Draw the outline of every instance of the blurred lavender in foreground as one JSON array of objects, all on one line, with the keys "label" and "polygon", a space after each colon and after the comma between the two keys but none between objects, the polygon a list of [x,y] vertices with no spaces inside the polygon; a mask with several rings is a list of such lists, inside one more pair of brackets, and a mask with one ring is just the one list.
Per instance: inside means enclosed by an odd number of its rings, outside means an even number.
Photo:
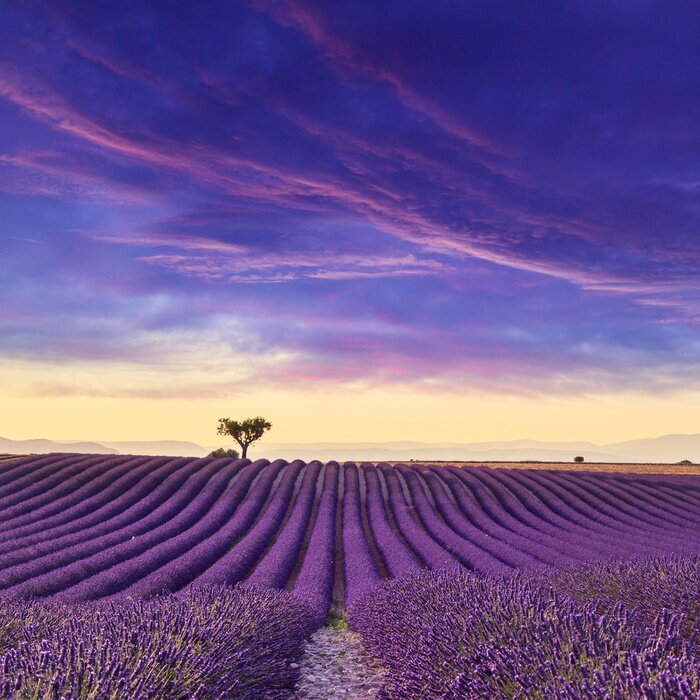
[{"label": "blurred lavender in foreground", "polygon": [[696,654],[700,655],[700,557],[667,556],[644,559],[607,560],[550,569],[534,574],[533,578],[565,594],[578,603],[587,604],[600,613],[609,611],[619,604],[624,605],[635,625],[653,631],[659,611],[666,610],[678,616],[682,633],[694,647]]},{"label": "blurred lavender in foreground", "polygon": [[180,699],[194,700],[287,698],[299,676],[293,665],[302,655],[304,638],[312,632],[311,618],[306,606],[285,592],[242,586],[234,588],[211,587],[191,589],[180,598],[170,595],[147,600],[70,604],[41,601],[13,601],[0,599],[0,697],[10,700],[115,699],[123,700]]},{"label": "blurred lavender in foreground", "polygon": [[479,576],[458,570],[424,572],[383,584],[349,609],[349,626],[361,633],[368,650],[385,664],[388,674],[382,698],[458,699],[582,699],[673,698],[695,700],[700,696],[699,622],[697,614],[700,558],[629,562],[610,562],[549,572],[509,577]]}]

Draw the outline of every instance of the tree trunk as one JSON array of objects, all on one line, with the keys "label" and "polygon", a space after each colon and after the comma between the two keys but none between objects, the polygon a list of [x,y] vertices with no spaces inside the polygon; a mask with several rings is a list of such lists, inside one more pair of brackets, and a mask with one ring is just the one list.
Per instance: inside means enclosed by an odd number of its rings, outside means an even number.
[{"label": "tree trunk", "polygon": [[241,458],[245,459],[247,456],[247,452],[248,446],[249,445],[245,444],[243,445],[242,446],[242,451]]}]

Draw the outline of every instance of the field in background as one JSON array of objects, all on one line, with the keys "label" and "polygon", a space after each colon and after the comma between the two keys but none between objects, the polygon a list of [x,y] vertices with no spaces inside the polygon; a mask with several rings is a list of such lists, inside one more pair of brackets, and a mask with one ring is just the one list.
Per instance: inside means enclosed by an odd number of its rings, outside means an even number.
[{"label": "field in background", "polygon": [[595,465],[507,464],[508,468],[489,466],[355,463],[212,459],[134,456],[57,454],[22,457],[3,463],[0,476],[0,593],[19,598],[54,597],[75,602],[176,592],[194,585],[250,583],[291,591],[310,604],[321,622],[331,609],[338,613],[378,583],[423,569],[454,568],[496,574],[621,555],[700,554],[700,477],[669,473],[639,473],[639,465],[611,465],[615,471],[590,471]]},{"label": "field in background", "polygon": [[665,697],[694,700],[700,691],[697,663],[697,602],[700,591],[700,477],[693,465],[497,464],[367,464],[112,455],[52,454],[6,459],[0,465],[0,639],[9,640],[0,653],[0,687],[18,690],[16,697],[67,697],[288,698],[299,679],[305,640],[322,625],[355,629],[386,670],[386,699],[554,697]]},{"label": "field in background", "polygon": [[[700,476],[700,464],[642,463],[603,463],[587,462],[579,464],[571,462],[517,461],[471,461],[410,460],[393,462],[396,464],[401,464],[423,466],[438,465],[436,466],[476,467],[483,466],[491,468],[518,469],[530,469],[583,472],[616,472],[621,473],[695,475]],[[20,458],[28,455],[9,455],[0,455],[0,461]],[[369,463],[375,465],[388,463],[374,461]]]},{"label": "field in background", "polygon": [[613,472],[635,474],[655,474],[700,475],[700,465],[637,463],[599,463],[587,462],[579,464],[571,462],[491,462],[481,461],[477,462],[437,461],[411,461],[407,464],[426,466],[431,465],[466,467],[472,467],[485,466],[490,468],[521,469],[531,469],[584,472]]}]

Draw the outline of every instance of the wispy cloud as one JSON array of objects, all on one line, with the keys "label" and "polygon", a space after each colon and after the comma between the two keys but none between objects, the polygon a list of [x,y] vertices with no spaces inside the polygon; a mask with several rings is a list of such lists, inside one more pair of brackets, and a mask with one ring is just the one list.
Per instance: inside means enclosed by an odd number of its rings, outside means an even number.
[{"label": "wispy cloud", "polygon": [[503,391],[582,391],[608,386],[668,387],[692,384],[699,315],[700,217],[697,205],[700,103],[696,6],[683,3],[663,11],[655,2],[611,7],[604,17],[582,2],[542,15],[520,2],[436,6],[391,1],[380,7],[308,0],[215,4],[215,12],[203,13],[194,6],[80,6],[42,2],[0,10],[0,204],[4,213],[0,225],[0,352],[32,363],[42,357],[140,364],[168,350],[159,333],[215,328],[223,317],[244,324],[285,359],[263,367],[256,381],[412,383]]}]

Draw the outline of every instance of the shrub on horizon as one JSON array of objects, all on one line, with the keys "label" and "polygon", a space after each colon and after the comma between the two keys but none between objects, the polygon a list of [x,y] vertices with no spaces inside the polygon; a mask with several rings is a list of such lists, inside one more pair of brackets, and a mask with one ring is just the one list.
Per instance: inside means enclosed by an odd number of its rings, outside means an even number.
[{"label": "shrub on horizon", "polygon": [[226,457],[236,459],[240,456],[238,451],[232,448],[227,449],[223,448],[217,448],[209,453],[207,456],[211,458],[222,458]]},{"label": "shrub on horizon", "polygon": [[584,457],[582,456],[577,456],[574,458],[574,462],[579,463],[583,463],[584,461]]}]

